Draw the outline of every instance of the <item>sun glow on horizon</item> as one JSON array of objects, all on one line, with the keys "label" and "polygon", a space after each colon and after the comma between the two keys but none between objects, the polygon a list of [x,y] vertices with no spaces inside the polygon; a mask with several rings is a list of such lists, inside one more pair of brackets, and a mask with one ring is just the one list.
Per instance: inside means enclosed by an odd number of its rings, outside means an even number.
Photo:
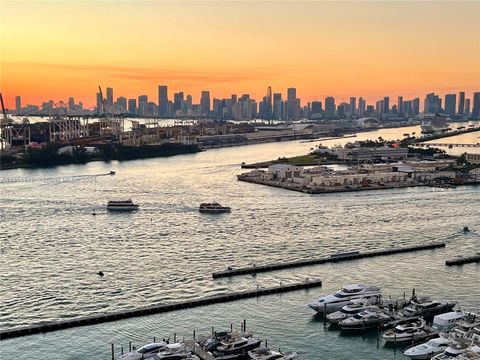
[{"label": "sun glow on horizon", "polygon": [[116,97],[136,98],[144,93],[157,102],[157,85],[168,84],[170,100],[174,92],[183,91],[198,101],[201,90],[210,90],[212,97],[222,98],[237,94],[249,93],[258,100],[265,95],[267,86],[272,86],[273,91],[285,94],[288,87],[295,87],[303,102],[335,95],[339,102],[351,96],[362,96],[371,102],[385,96],[423,97],[425,93],[434,91],[441,94],[462,91],[469,93],[480,90],[480,2],[401,2],[393,1],[289,2],[207,2],[203,1],[181,2],[95,2],[2,1],[0,5],[1,33],[1,89],[8,107],[13,107],[15,95],[21,95],[24,104],[75,97],[75,101],[83,101],[86,107],[93,106],[98,85],[114,87]]}]

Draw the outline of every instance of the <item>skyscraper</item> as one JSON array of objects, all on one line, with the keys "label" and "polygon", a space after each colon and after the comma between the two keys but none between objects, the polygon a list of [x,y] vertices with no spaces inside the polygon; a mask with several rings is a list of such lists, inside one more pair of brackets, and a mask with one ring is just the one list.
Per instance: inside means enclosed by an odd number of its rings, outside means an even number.
[{"label": "skyscraper", "polygon": [[326,97],[325,100],[325,114],[329,116],[331,116],[335,115],[336,110],[335,103],[335,98],[333,97]]},{"label": "skyscraper", "polygon": [[360,96],[358,103],[358,115],[361,117],[363,117],[365,113],[366,108],[366,104],[365,100],[361,97]]},{"label": "skyscraper", "polygon": [[164,118],[167,114],[168,94],[168,87],[165,85],[162,85],[158,86],[158,96],[159,116]]},{"label": "skyscraper", "polygon": [[73,97],[69,97],[68,102],[68,110],[71,111],[75,110],[75,104],[74,99]]},{"label": "skyscraper", "polygon": [[458,110],[458,114],[463,115],[465,114],[465,92],[459,92],[459,99]]},{"label": "skyscraper", "polygon": [[412,111],[414,116],[419,114],[420,112],[420,99],[418,98],[414,98],[412,101]]},{"label": "skyscraper", "polygon": [[296,105],[297,105],[296,96],[296,88],[288,88],[287,91],[287,115],[288,119],[294,119],[297,112]]},{"label": "skyscraper", "polygon": [[96,110],[97,114],[102,114],[104,112],[103,103],[102,95],[99,91],[96,95]]},{"label": "skyscraper", "polygon": [[113,109],[113,88],[107,87],[106,92],[107,90],[106,99],[106,108],[110,113]]},{"label": "skyscraper", "polygon": [[352,116],[356,115],[357,111],[356,106],[356,97],[350,97],[350,102],[349,106],[350,110],[350,115]]},{"label": "skyscraper", "polygon": [[480,119],[480,92],[475,92],[473,95],[473,99],[472,118],[475,119]]},{"label": "skyscraper", "polygon": [[401,115],[405,113],[404,108],[403,102],[403,98],[402,96],[398,96],[397,109],[398,114],[400,114]]},{"label": "skyscraper", "polygon": [[147,112],[148,96],[146,95],[142,95],[138,97],[138,114],[141,115],[145,115]]},{"label": "skyscraper", "polygon": [[276,119],[281,119],[282,117],[282,97],[281,93],[274,93],[273,96],[273,117]]},{"label": "skyscraper", "polygon": [[177,92],[179,93],[174,93],[174,112],[179,111],[182,109],[182,105],[184,100],[184,93],[182,92]]},{"label": "skyscraper", "polygon": [[446,94],[445,97],[445,112],[446,114],[451,116],[455,115],[456,107],[456,94]]},{"label": "skyscraper", "polygon": [[15,101],[16,114],[19,114],[21,111],[21,98],[20,96],[16,96]]},{"label": "skyscraper", "polygon": [[129,99],[128,102],[128,112],[133,115],[134,114],[136,114],[136,99]]},{"label": "skyscraper", "polygon": [[387,96],[388,97],[384,97],[383,104],[383,113],[389,113],[390,111],[389,101],[389,97]]},{"label": "skyscraper", "polygon": [[322,105],[321,101],[312,101],[311,106],[311,113],[314,114],[320,114],[322,111]]},{"label": "skyscraper", "polygon": [[202,91],[201,94],[201,109],[202,115],[206,115],[210,112],[211,106],[210,99],[210,95],[209,91]]},{"label": "skyscraper", "polygon": [[439,96],[434,93],[430,93],[426,95],[426,96],[424,104],[424,113],[429,113],[433,114],[437,113],[441,111],[441,100]]},{"label": "skyscraper", "polygon": [[469,99],[465,99],[464,114],[466,116],[470,116],[470,110],[471,100]]}]

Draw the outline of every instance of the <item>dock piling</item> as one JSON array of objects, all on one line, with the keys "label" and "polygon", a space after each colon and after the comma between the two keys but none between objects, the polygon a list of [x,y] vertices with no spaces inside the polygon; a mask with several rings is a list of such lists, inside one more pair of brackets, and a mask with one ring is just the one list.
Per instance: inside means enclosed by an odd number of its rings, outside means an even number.
[{"label": "dock piling", "polygon": [[115,344],[111,343],[111,359],[114,360],[115,360],[114,349],[114,345]]}]

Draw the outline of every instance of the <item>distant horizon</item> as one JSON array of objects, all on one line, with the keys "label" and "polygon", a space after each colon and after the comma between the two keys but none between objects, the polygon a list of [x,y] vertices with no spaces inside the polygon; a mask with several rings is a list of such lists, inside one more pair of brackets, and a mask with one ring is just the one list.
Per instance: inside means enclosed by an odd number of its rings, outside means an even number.
[{"label": "distant horizon", "polygon": [[275,92],[285,93],[288,87],[296,87],[299,98],[306,102],[332,96],[342,102],[351,96],[364,97],[370,104],[384,96],[410,98],[421,97],[433,89],[442,96],[460,91],[470,94],[480,90],[480,2],[460,1],[337,1],[243,1],[137,1],[133,2],[75,1],[41,1],[2,1],[0,14],[1,88],[7,108],[13,108],[15,96],[20,95],[24,103],[37,104],[51,99],[66,101],[70,95],[83,102],[87,108],[94,106],[97,86],[114,87],[115,93],[132,99],[144,94],[157,101],[157,85],[168,84],[171,99],[174,92],[183,91],[197,102],[201,91],[208,90],[218,99],[248,93],[255,99],[261,99],[270,85]]}]

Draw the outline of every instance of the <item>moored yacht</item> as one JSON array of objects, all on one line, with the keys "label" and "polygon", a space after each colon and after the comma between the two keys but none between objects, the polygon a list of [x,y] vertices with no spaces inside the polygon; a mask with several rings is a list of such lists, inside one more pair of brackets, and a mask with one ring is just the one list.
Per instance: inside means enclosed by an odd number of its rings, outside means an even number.
[{"label": "moored yacht", "polygon": [[138,210],[139,206],[138,204],[134,204],[132,200],[128,199],[129,200],[119,201],[109,201],[107,204],[107,210],[112,211],[131,211]]},{"label": "moored yacht", "polygon": [[147,344],[138,349],[121,355],[117,360],[136,360],[147,359],[152,357],[160,352],[164,348],[169,344],[163,341],[162,342],[154,343]]},{"label": "moored yacht", "polygon": [[356,314],[353,316],[339,322],[339,326],[340,326],[342,330],[350,330],[354,331],[371,329],[376,328],[393,319],[393,317],[387,314],[379,308],[375,306],[372,306],[372,309],[365,310]]},{"label": "moored yacht", "polygon": [[307,306],[316,311],[323,314],[337,311],[354,299],[369,298],[381,296],[381,289],[375,286],[360,284],[352,284],[343,286],[341,290],[333,294],[322,297],[317,301],[308,304]]},{"label": "moored yacht", "polygon": [[442,337],[432,339],[427,342],[410,348],[405,351],[404,355],[410,358],[415,360],[426,359],[431,359],[431,357],[442,352],[450,345],[452,341],[445,337],[441,336]]},{"label": "moored yacht", "polygon": [[437,301],[433,301],[426,299],[418,301],[412,301],[410,305],[406,307],[401,311],[401,315],[408,317],[413,317],[422,316],[428,318],[430,318],[436,315],[451,311],[456,304],[453,302],[443,301],[445,300]]},{"label": "moored yacht", "polygon": [[456,325],[459,321],[463,319],[465,315],[462,311],[455,311],[453,312],[449,312],[441,314],[434,316],[432,326],[435,330],[439,331],[448,332],[452,330]]},{"label": "moored yacht", "polygon": [[292,352],[284,353],[274,351],[266,347],[259,347],[259,348],[249,351],[248,354],[252,360],[290,360],[294,359],[297,355],[297,353],[296,352]]},{"label": "moored yacht", "polygon": [[464,343],[453,343],[443,352],[432,357],[431,360],[467,360],[480,359],[480,347],[475,345],[472,346]]},{"label": "moored yacht", "polygon": [[379,297],[374,297],[367,299],[355,299],[350,302],[346,305],[339,311],[334,312],[327,315],[326,318],[329,322],[336,324],[343,320],[344,320],[362,311],[371,309],[375,309],[374,305],[379,303]]},{"label": "moored yacht", "polygon": [[418,336],[426,334],[425,328],[426,322],[422,318],[398,325],[393,329],[389,330],[382,335],[383,339],[387,342],[400,342],[409,341],[413,339]]},{"label": "moored yacht", "polygon": [[213,353],[216,358],[230,358],[231,355],[241,355],[245,354],[249,351],[254,349],[260,346],[261,340],[250,338],[245,338],[243,337],[238,339],[224,340],[220,344]]}]

